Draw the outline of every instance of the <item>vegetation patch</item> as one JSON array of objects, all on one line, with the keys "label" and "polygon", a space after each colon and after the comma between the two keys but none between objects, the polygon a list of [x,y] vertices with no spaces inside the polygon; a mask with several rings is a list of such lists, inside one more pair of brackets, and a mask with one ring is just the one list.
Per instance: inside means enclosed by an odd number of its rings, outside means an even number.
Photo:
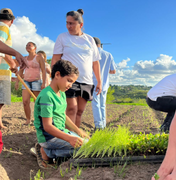
[{"label": "vegetation patch", "polygon": [[119,125],[118,130],[114,128],[107,128],[103,130],[97,130],[92,136],[90,140],[86,143],[74,154],[74,158],[97,158],[110,157],[137,156],[145,156],[143,157],[150,155],[164,155],[166,151],[168,143],[168,134],[163,133],[161,134],[146,134],[142,133],[138,134],[131,134],[128,128],[120,126]]}]

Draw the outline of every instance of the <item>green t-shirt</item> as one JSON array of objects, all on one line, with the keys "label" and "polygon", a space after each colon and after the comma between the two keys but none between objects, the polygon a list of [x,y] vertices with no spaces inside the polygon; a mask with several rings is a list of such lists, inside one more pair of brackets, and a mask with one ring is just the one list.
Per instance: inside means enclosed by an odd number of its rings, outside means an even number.
[{"label": "green t-shirt", "polygon": [[66,101],[66,97],[65,92],[61,92],[60,90],[60,97],[56,94],[50,86],[47,87],[41,91],[36,100],[34,108],[34,124],[36,131],[38,142],[41,143],[45,142],[55,137],[51,135],[44,130],[42,121],[42,117],[52,117],[52,124],[57,128],[67,133],[70,131],[66,129],[65,128],[66,115],[65,113],[67,105]]}]

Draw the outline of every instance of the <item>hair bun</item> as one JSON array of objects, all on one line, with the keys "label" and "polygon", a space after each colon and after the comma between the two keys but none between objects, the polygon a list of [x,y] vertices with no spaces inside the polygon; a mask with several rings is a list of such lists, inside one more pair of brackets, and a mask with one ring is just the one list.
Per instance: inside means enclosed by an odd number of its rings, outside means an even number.
[{"label": "hair bun", "polygon": [[83,9],[78,9],[77,12],[79,12],[82,16],[84,13]]}]

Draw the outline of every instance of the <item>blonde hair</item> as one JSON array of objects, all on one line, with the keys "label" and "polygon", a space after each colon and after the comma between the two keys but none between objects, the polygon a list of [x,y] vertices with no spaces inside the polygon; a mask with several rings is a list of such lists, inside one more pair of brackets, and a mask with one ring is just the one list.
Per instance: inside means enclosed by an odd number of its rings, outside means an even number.
[{"label": "blonde hair", "polygon": [[37,54],[41,53],[43,56],[46,63],[47,61],[47,57],[45,52],[41,50],[37,52]]}]

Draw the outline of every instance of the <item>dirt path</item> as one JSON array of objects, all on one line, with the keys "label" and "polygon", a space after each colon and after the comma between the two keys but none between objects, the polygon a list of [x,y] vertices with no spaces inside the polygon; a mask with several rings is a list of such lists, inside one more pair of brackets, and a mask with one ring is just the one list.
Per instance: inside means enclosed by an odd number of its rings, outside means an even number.
[{"label": "dirt path", "polygon": [[[8,128],[2,131],[3,135],[4,147],[3,151],[0,156],[0,174],[4,173],[1,169],[4,168],[8,175],[10,180],[28,180],[36,174],[39,169],[37,163],[36,158],[29,153],[29,149],[33,146],[36,141],[35,129],[33,125],[29,126],[25,126],[21,125],[25,122],[25,117],[23,109],[22,103],[12,103],[12,106],[5,106],[3,110],[3,122]],[[159,126],[163,121],[165,115],[161,113],[158,114],[147,107],[137,106],[133,106],[115,105],[111,104],[107,106],[107,126],[117,127],[117,125],[130,125],[132,132],[136,133],[140,131],[144,132],[149,133],[149,132],[156,133]],[[138,163],[129,165],[122,171],[123,166],[115,167],[106,167],[79,169],[81,171],[81,175],[78,179],[97,179],[111,179],[148,180],[155,172],[159,166],[159,164],[145,164]],[[70,172],[70,167],[67,163],[63,163],[61,167],[63,172],[65,172],[64,177],[61,177],[60,168],[57,170],[43,171],[46,178],[51,177],[59,179],[67,180],[71,177],[74,178],[78,173],[78,169],[76,173],[76,168],[72,168]],[[91,103],[88,103],[84,114],[82,119],[82,123],[81,127],[89,131],[92,131],[94,127],[93,118],[91,107]],[[31,107],[33,111],[34,105],[32,102]],[[33,115],[32,118],[33,121]]]}]

